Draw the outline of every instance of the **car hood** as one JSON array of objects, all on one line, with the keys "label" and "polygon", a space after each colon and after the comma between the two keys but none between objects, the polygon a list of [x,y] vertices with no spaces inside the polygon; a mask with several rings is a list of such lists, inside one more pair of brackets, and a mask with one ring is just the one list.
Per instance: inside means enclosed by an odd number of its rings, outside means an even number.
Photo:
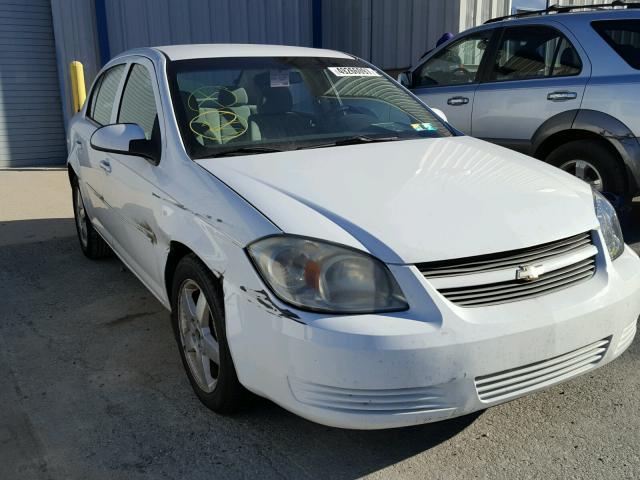
[{"label": "car hood", "polygon": [[325,239],[367,250],[388,263],[414,263],[459,258],[522,248],[556,240],[589,230],[597,226],[590,186],[566,173],[524,155],[469,137],[412,140],[198,160],[199,164],[235,190],[284,232]]}]

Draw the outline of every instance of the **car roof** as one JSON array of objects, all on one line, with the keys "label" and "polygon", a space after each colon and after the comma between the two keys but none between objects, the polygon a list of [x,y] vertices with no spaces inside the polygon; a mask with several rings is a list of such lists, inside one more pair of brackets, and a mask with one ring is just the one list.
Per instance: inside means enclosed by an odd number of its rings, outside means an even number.
[{"label": "car roof", "polygon": [[557,13],[524,15],[520,17],[506,18],[502,20],[490,21],[484,24],[487,26],[499,26],[525,24],[531,23],[560,22],[590,22],[595,20],[640,18],[640,10],[635,9],[617,9],[599,10],[577,11]]},{"label": "car roof", "polygon": [[228,44],[220,43],[218,44],[194,44],[163,46],[153,47],[153,49],[162,52],[171,60],[179,60],[209,58],[240,57],[319,57],[342,58],[348,59],[354,57],[345,53],[332,50],[280,45],[248,44]]}]

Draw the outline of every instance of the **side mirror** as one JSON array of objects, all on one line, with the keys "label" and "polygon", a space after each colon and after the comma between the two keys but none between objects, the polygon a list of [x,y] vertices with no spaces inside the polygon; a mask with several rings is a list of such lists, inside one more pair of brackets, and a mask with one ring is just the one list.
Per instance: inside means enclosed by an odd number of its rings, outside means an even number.
[{"label": "side mirror", "polygon": [[402,85],[407,88],[411,88],[411,81],[410,74],[409,70],[404,72],[400,73],[397,78],[397,81]]},{"label": "side mirror", "polygon": [[442,120],[446,123],[448,123],[448,120],[446,115],[442,110],[435,108],[431,108],[432,111]]},{"label": "side mirror", "polygon": [[107,125],[99,128],[92,134],[90,141],[91,146],[95,150],[126,155],[141,156],[157,164],[160,159],[159,148],[153,140],[147,140],[141,127],[136,124],[127,123]]}]

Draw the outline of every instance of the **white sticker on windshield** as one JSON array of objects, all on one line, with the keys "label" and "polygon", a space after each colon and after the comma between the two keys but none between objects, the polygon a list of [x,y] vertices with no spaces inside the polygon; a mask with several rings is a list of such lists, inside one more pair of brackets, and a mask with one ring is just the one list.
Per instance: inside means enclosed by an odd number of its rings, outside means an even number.
[{"label": "white sticker on windshield", "polygon": [[356,76],[369,77],[377,77],[381,75],[372,68],[364,67],[327,67],[335,76],[342,77]]},{"label": "white sticker on windshield", "polygon": [[270,87],[290,87],[289,70],[270,70]]}]

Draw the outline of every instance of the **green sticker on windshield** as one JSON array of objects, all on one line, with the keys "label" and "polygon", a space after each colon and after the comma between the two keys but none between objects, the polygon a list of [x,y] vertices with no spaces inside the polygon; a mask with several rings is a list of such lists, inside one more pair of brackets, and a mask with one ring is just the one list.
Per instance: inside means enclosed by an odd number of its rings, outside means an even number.
[{"label": "green sticker on windshield", "polygon": [[431,123],[427,123],[423,122],[424,123],[417,123],[411,124],[411,126],[414,130],[419,131],[437,131],[437,127],[433,126]]}]

